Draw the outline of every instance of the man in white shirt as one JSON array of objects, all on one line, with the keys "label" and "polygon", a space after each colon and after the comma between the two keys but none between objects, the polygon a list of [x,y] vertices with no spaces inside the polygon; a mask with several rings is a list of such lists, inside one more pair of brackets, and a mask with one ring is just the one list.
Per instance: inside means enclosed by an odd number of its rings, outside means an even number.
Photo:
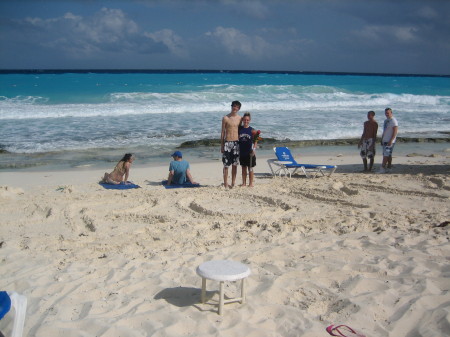
[{"label": "man in white shirt", "polygon": [[383,148],[383,155],[382,166],[379,173],[386,173],[392,166],[392,155],[398,131],[398,123],[395,117],[393,117],[393,113],[391,108],[386,108],[385,111],[386,120],[384,122],[383,130],[383,134],[381,138],[381,144]]}]

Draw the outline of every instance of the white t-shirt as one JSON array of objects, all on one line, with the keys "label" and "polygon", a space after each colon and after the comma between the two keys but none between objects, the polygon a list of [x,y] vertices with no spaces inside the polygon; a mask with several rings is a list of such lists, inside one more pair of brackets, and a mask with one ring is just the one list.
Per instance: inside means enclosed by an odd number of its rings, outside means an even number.
[{"label": "white t-shirt", "polygon": [[[398,127],[398,123],[395,117],[390,118],[392,119],[386,119],[384,122],[383,133],[382,142],[389,142],[394,132],[394,127]],[[394,144],[396,140],[396,136],[393,141]]]}]

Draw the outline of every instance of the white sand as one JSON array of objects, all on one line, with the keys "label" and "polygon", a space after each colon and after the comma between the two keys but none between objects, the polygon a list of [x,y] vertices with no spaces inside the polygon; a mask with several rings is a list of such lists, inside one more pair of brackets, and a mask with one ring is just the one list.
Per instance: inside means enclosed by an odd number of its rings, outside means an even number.
[{"label": "white sand", "polygon": [[[300,336],[309,337],[328,336],[325,327],[331,324],[344,323],[369,336],[441,337],[450,335],[450,261],[449,226],[435,227],[450,220],[450,160],[448,156],[395,157],[393,173],[385,175],[360,173],[362,165],[358,156],[329,157],[305,157],[305,163],[335,163],[340,166],[333,176],[308,179],[301,177],[271,179],[264,174],[270,172],[264,158],[258,158],[256,187],[223,190],[220,162],[191,164],[194,178],[207,187],[195,189],[165,189],[158,183],[167,176],[167,167],[132,168],[130,179],[141,185],[141,189],[121,191],[103,189],[97,182],[104,171],[28,172],[0,172],[1,221],[0,226],[0,288],[25,294],[29,298],[25,330],[27,336],[63,337],[78,336]],[[223,317],[216,314],[216,305],[199,303],[201,280],[194,271],[198,264],[213,259],[231,259],[248,264],[252,271],[247,283],[248,295],[246,304],[226,304]],[[217,302],[218,283],[208,282],[210,303]],[[0,330],[7,334],[11,321],[7,315],[0,323]],[[239,288],[237,283],[227,283],[226,295],[234,295]]]}]

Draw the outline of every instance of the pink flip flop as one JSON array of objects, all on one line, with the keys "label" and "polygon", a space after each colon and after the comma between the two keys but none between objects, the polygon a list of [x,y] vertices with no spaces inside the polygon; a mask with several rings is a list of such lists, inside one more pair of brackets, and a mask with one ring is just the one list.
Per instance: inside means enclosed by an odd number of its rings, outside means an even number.
[{"label": "pink flip flop", "polygon": [[326,330],[331,336],[346,337],[364,337],[366,336],[357,332],[353,329],[346,325],[331,325],[326,328]]}]

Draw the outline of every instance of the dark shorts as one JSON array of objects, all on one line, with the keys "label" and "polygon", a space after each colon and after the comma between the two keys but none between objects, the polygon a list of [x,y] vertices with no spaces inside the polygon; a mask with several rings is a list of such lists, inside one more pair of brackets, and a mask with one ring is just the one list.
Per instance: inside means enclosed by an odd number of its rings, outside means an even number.
[{"label": "dark shorts", "polygon": [[376,153],[375,146],[373,138],[369,138],[371,139],[364,139],[361,147],[360,156],[364,159],[366,158],[373,159]]},{"label": "dark shorts", "polygon": [[242,166],[251,167],[255,167],[256,165],[256,156],[252,156],[251,159],[251,163],[250,160],[250,155],[245,155],[247,156],[241,156],[239,157],[240,165]]},{"label": "dark shorts", "polygon": [[239,165],[239,142],[237,141],[228,141],[224,143],[224,151],[222,155],[222,160],[224,167],[228,167],[232,165],[235,166]]}]

